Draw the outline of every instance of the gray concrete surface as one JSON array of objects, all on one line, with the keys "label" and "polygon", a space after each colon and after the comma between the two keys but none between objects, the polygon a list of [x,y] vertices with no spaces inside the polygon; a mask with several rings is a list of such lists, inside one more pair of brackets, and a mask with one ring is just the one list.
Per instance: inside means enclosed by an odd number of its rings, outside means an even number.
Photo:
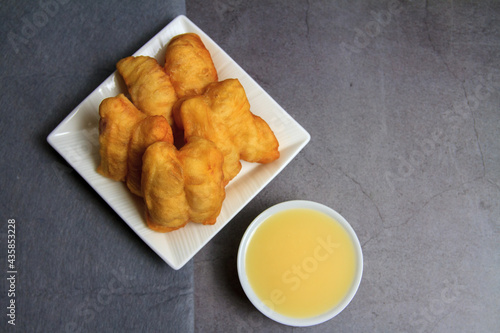
[{"label": "gray concrete surface", "polygon": [[[0,166],[2,225],[0,239],[3,276],[0,285],[0,302],[3,309],[0,332],[326,332],[496,332],[500,327],[500,64],[500,2],[391,1],[249,1],[235,0],[99,3],[50,0],[37,2],[5,1],[0,8],[0,87],[2,158]],[[309,144],[255,199],[181,270],[173,271],[145,245],[44,140],[57,124],[114,70],[115,60],[134,52],[177,15],[184,13],[213,39],[313,136]],[[364,274],[357,296],[341,314],[326,323],[309,328],[293,328],[270,321],[253,307],[241,289],[236,272],[236,255],[240,239],[252,219],[269,206],[290,199],[306,199],[326,204],[341,213],[357,231],[364,253]],[[16,219],[16,270],[15,297],[8,296],[8,220]],[[9,325],[6,306],[13,297],[16,302],[16,326]]]},{"label": "gray concrete surface", "polygon": [[[500,11],[500,2],[386,1],[247,1],[216,1],[217,7],[201,1],[187,1],[187,15],[211,36],[299,122],[312,134],[311,142],[283,172],[209,244],[194,259],[195,305],[195,327],[197,331],[292,332],[491,332],[500,329],[500,259]],[[257,312],[247,300],[238,282],[235,267],[237,248],[245,228],[260,211],[276,203],[291,199],[305,199],[323,203],[337,210],[352,224],[361,241],[365,260],[363,281],[354,300],[339,316],[328,322],[309,329],[293,329],[273,322]]]}]

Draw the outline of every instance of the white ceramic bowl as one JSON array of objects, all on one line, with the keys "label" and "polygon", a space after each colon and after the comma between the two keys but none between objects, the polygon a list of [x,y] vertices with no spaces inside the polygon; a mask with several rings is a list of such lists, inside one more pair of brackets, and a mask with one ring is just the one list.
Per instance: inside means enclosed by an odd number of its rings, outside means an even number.
[{"label": "white ceramic bowl", "polygon": [[[294,200],[281,203],[271,207],[260,214],[248,227],[241,241],[238,252],[237,267],[239,278],[244,291],[251,302],[259,311],[274,321],[287,325],[299,327],[316,325],[331,319],[341,312],[350,302],[353,298],[357,291],[362,277],[363,265],[363,259],[361,247],[358,239],[354,231],[348,222],[338,213],[332,209],[322,204],[310,201],[298,200]],[[324,213],[338,221],[341,225],[348,233],[354,246],[357,262],[354,280],[346,296],[334,307],[325,313],[313,317],[305,318],[297,318],[285,316],[273,310],[257,296],[249,283],[245,267],[245,261],[248,245],[255,232],[260,226],[265,221],[271,216],[279,212],[294,208],[301,208],[312,209]]]}]

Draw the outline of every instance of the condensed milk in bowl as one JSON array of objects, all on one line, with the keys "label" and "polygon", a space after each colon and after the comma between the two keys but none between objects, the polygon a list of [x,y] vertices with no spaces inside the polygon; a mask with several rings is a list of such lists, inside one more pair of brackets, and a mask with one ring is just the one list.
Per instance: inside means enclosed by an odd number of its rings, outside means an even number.
[{"label": "condensed milk in bowl", "polygon": [[337,212],[327,206],[311,201],[295,200],[281,203],[271,207],[263,212],[250,224],[241,241],[238,252],[237,267],[240,281],[246,295],[256,308],[266,316],[282,324],[299,327],[316,325],[331,319],[341,312],[352,300],[360,284],[363,268],[363,257],[358,238],[349,223]]}]

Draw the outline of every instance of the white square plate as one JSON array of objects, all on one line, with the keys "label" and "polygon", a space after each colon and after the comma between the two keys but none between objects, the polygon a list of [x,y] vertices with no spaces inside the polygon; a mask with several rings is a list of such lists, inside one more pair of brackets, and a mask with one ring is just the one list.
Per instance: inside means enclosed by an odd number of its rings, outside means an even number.
[{"label": "white square plate", "polygon": [[153,56],[163,65],[166,47],[171,38],[182,33],[193,32],[198,34],[211,54],[220,80],[231,78],[238,78],[245,89],[251,106],[251,111],[265,120],[274,132],[280,144],[280,158],[269,164],[261,164],[242,162],[243,166],[241,172],[226,186],[226,198],[216,224],[207,226],[190,223],[183,228],[169,233],[158,233],[151,230],[145,225],[143,203],[141,199],[131,194],[123,183],[113,181],[102,176],[96,172],[99,161],[98,123],[99,119],[98,108],[103,99],[122,93],[126,93],[126,88],[116,71],[109,77],[71,112],[51,133],[47,139],[49,143],[95,190],[144,241],[168,264],[175,269],[180,269],[289,163],[310,140],[310,134],[288,114],[237,64],[209,37],[185,16],[181,15],[176,18],[133,55]]}]

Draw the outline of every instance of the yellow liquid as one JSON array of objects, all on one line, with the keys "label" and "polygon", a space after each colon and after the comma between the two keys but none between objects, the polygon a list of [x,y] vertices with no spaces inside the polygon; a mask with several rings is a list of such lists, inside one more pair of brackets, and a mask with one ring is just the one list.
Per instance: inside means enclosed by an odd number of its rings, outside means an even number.
[{"label": "yellow liquid", "polygon": [[346,295],[354,280],[356,268],[356,259],[354,246],[348,233],[337,221],[325,214],[311,209],[304,209],[300,208],[283,211],[270,217],[259,226],[249,242],[245,259],[245,267],[249,282],[252,288],[261,301],[277,312],[288,317],[307,318],[322,314],[336,306]]}]

